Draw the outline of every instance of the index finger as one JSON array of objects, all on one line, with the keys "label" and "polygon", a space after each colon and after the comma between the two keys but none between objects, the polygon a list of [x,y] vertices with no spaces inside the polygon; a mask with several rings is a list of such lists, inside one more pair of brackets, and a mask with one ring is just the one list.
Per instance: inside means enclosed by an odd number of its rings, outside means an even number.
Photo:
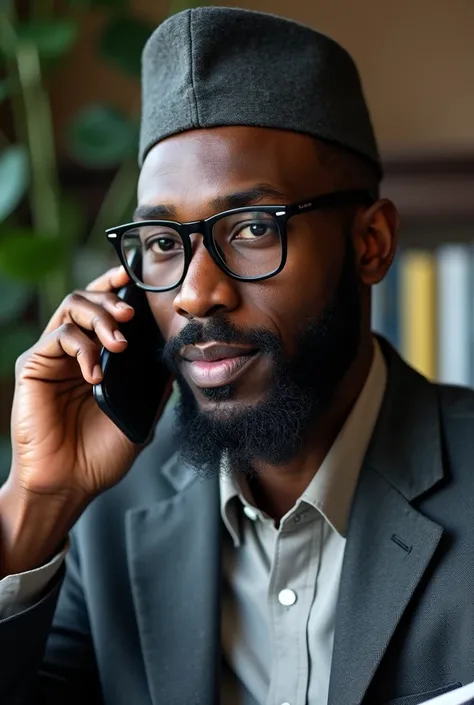
[{"label": "index finger", "polygon": [[125,285],[129,282],[130,278],[123,266],[119,266],[111,269],[106,272],[88,284],[86,288],[87,291],[104,292],[109,292],[115,289],[118,289]]}]

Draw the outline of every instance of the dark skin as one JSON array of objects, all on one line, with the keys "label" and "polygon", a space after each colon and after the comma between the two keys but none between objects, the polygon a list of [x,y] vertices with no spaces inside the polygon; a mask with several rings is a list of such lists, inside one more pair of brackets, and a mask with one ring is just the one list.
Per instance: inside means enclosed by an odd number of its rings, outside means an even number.
[{"label": "dark skin", "polygon": [[[145,160],[140,177],[138,195],[140,210],[163,204],[170,209],[169,218],[182,222],[203,219],[234,204],[214,203],[218,198],[264,184],[279,192],[281,196],[263,197],[252,204],[287,204],[343,188],[359,188],[362,184],[348,181],[342,184],[336,171],[321,164],[315,141],[310,136],[272,129],[236,126],[191,131],[168,138],[154,147]],[[191,319],[204,323],[213,315],[223,314],[240,329],[263,327],[277,334],[287,355],[293,355],[293,342],[297,328],[305,319],[314,317],[330,302],[339,278],[345,250],[345,236],[342,213],[336,209],[298,215],[290,221],[288,228],[288,259],[284,270],[274,278],[260,282],[239,282],[228,277],[213,261],[203,245],[200,234],[193,235],[193,257],[185,280],[179,289],[148,295],[151,310],[165,338],[176,336]],[[360,285],[361,307],[361,342],[356,359],[338,386],[330,406],[309,434],[301,453],[286,465],[276,467],[260,464],[258,480],[252,484],[252,500],[278,522],[292,508],[313,477],[342,426],[368,375],[373,352],[370,324],[370,286],[384,278],[393,258],[398,220],[393,203],[380,199],[374,206],[355,208],[351,235]],[[224,405],[241,406],[256,403],[264,397],[272,371],[270,361],[262,356],[238,381],[236,394]],[[201,408],[216,414],[216,403],[202,395],[183,369],[183,373]],[[250,497],[248,487],[242,489]]]}]

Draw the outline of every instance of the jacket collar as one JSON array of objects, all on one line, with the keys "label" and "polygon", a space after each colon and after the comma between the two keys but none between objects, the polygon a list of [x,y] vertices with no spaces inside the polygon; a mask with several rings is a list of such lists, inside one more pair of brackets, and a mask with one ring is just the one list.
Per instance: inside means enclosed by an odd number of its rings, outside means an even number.
[{"label": "jacket collar", "polygon": [[444,476],[442,457],[439,399],[436,385],[432,384],[405,363],[391,345],[384,338],[378,337],[388,368],[388,376],[387,387],[380,413],[366,457],[366,463],[379,473],[410,502],[433,487]]}]

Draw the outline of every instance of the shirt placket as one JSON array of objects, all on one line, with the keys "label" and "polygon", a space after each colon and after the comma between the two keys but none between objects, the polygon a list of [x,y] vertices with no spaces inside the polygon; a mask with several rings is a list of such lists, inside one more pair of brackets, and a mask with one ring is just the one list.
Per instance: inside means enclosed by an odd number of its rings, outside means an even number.
[{"label": "shirt placket", "polygon": [[271,642],[273,647],[271,676],[267,705],[306,705],[309,677],[309,659],[307,629],[312,604],[315,597],[315,589],[320,558],[320,547],[322,532],[322,519],[313,516],[311,522],[307,519],[311,511],[307,510],[287,517],[278,531],[275,543],[274,557],[270,575],[268,598],[269,619],[271,632]]}]

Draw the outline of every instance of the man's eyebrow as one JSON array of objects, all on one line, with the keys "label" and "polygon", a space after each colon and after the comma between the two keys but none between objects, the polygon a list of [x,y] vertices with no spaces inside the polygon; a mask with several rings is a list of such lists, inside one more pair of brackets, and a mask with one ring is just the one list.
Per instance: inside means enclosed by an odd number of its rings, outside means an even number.
[{"label": "man's eyebrow", "polygon": [[[280,204],[284,204],[287,198],[283,192],[268,184],[258,184],[248,189],[220,196],[212,200],[209,204],[214,213],[234,208],[244,207],[248,205],[252,205],[266,199],[279,200]],[[135,211],[133,216],[134,220],[176,219],[176,210],[172,205],[162,204],[149,206],[145,205],[139,206]]]},{"label": "man's eyebrow", "polygon": [[217,211],[225,210],[235,208],[243,207],[257,203],[262,200],[269,199],[273,200],[277,199],[281,202],[278,205],[286,203],[286,195],[274,187],[268,184],[260,183],[248,189],[218,197],[211,202],[211,207]]},{"label": "man's eyebrow", "polygon": [[133,220],[157,220],[165,218],[168,219],[173,219],[175,216],[175,212],[172,206],[162,205],[156,205],[150,206],[144,205],[138,206],[133,215]]}]

